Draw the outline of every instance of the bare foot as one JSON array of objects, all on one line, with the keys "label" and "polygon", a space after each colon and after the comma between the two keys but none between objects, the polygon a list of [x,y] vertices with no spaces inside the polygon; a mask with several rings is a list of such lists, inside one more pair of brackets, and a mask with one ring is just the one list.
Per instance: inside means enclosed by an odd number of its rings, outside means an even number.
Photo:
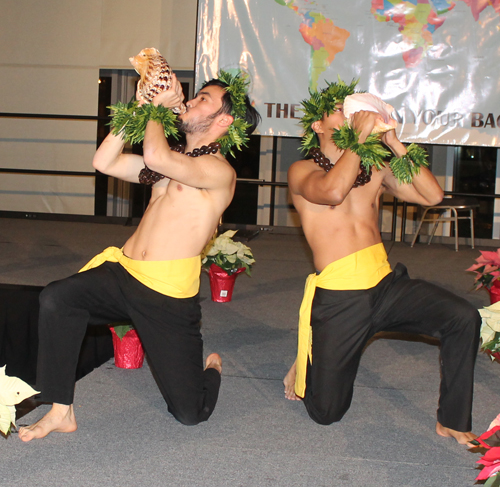
[{"label": "bare foot", "polygon": [[220,356],[216,353],[212,353],[207,357],[206,361],[206,365],[205,369],[212,368],[216,369],[221,375],[222,371],[222,360]]},{"label": "bare foot", "polygon": [[25,442],[31,441],[33,439],[42,438],[53,432],[60,432],[69,433],[77,430],[77,424],[74,414],[73,405],[65,405],[54,403],[51,410],[42,418],[37,422],[29,426],[20,428],[18,435],[21,440]]},{"label": "bare foot", "polygon": [[296,367],[296,360],[286,375],[283,381],[285,387],[284,391],[285,393],[285,398],[291,400],[296,400],[301,401],[301,398],[295,394],[295,389]]},{"label": "bare foot", "polygon": [[436,431],[438,435],[445,437],[451,437],[455,439],[459,444],[467,445],[469,447],[473,447],[476,445],[471,444],[470,441],[478,437],[471,432],[460,432],[443,426],[437,421],[436,427]]}]

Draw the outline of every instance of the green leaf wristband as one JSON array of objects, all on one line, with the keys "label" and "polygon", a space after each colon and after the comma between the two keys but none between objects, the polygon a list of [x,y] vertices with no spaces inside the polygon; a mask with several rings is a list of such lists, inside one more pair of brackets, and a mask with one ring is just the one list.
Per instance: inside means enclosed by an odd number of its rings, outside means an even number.
[{"label": "green leaf wristband", "polygon": [[419,174],[421,167],[428,167],[427,155],[426,150],[413,143],[407,147],[407,153],[400,157],[393,157],[390,162],[391,169],[398,182],[405,184],[410,184],[414,176]]}]

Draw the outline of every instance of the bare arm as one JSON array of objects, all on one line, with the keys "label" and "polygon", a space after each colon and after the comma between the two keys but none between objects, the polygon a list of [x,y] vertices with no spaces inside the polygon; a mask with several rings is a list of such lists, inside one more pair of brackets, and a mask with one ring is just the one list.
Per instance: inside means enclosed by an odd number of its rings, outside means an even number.
[{"label": "bare arm", "polygon": [[359,171],[360,157],[348,150],[341,157],[330,171],[326,172],[310,160],[303,160],[295,162],[290,168],[288,172],[288,180],[290,188],[292,192],[301,196],[312,203],[322,205],[338,205],[342,203],[347,195],[350,191]]},{"label": "bare arm", "polygon": [[[287,176],[292,191],[314,204],[327,205],[340,205],[348,195],[359,173],[360,157],[348,149],[342,154],[333,167],[327,173],[322,169],[314,166],[308,161],[299,161],[291,166]],[[359,134],[359,143],[363,143],[371,132],[378,116],[375,112],[361,111],[353,115],[352,126]]]},{"label": "bare arm", "polygon": [[150,169],[189,186],[197,188],[212,189],[229,186],[235,178],[235,172],[226,160],[219,155],[205,155],[193,158],[171,150],[165,137],[161,125],[154,121],[149,121],[146,128],[144,143],[144,162]]},{"label": "bare arm", "polygon": [[[420,204],[426,206],[431,206],[439,203],[443,198],[443,191],[436,179],[430,170],[426,168],[421,168],[419,174],[414,177],[411,184],[402,184],[398,182],[391,171],[387,169],[383,184],[387,192],[404,201]],[[382,140],[397,157],[400,157],[407,153],[405,146],[399,141],[393,129],[382,136]]]},{"label": "bare arm", "polygon": [[[141,156],[130,154],[122,154],[124,143],[120,136],[114,136],[109,134],[98,149],[93,159],[93,167],[103,173],[130,182],[138,183],[138,177],[140,172],[144,167],[144,160]],[[183,100],[182,88],[174,73],[172,76],[172,88],[162,95],[165,106],[178,106]]]},{"label": "bare arm", "polygon": [[130,182],[138,183],[138,176],[140,171],[144,166],[144,162],[142,157],[134,154],[122,154],[124,143],[120,136],[116,136],[109,134],[102,143],[96,152],[93,159],[93,167],[102,173]]}]

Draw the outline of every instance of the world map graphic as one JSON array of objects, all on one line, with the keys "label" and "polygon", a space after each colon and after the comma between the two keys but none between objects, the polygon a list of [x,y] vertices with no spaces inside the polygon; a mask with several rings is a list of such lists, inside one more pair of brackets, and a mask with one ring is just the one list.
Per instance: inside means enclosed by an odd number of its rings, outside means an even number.
[{"label": "world map graphic", "polygon": [[[415,67],[420,63],[434,43],[433,37],[438,29],[443,25],[449,12],[454,9],[457,3],[451,0],[371,0],[371,13],[378,22],[395,24],[402,37],[399,47],[404,63],[407,68]],[[274,0],[280,5],[290,9],[300,16],[300,24],[299,31],[304,41],[311,47],[310,70],[310,87],[316,88],[321,75],[333,62],[337,54],[343,51],[350,37],[351,33],[342,26],[342,19],[330,18],[321,5],[316,0]],[[455,0],[459,2],[464,2],[470,9],[472,16],[476,22],[480,21],[480,14],[487,8],[492,8],[500,15],[500,0]]]}]

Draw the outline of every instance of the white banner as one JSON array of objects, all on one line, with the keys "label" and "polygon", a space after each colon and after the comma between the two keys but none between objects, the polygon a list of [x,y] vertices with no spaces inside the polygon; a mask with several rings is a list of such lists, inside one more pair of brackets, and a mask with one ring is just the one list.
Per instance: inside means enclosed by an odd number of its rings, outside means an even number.
[{"label": "white banner", "polygon": [[493,0],[319,0],[199,0],[196,76],[196,86],[215,76],[219,69],[242,68],[250,74],[252,81],[251,96],[263,118],[260,130],[261,135],[301,136],[299,103],[308,96],[308,88],[324,88],[325,80],[336,81],[339,75],[346,82],[359,78],[358,88],[379,96],[395,108],[395,118],[399,120],[398,135],[402,141],[434,144],[500,146],[500,1]]}]

